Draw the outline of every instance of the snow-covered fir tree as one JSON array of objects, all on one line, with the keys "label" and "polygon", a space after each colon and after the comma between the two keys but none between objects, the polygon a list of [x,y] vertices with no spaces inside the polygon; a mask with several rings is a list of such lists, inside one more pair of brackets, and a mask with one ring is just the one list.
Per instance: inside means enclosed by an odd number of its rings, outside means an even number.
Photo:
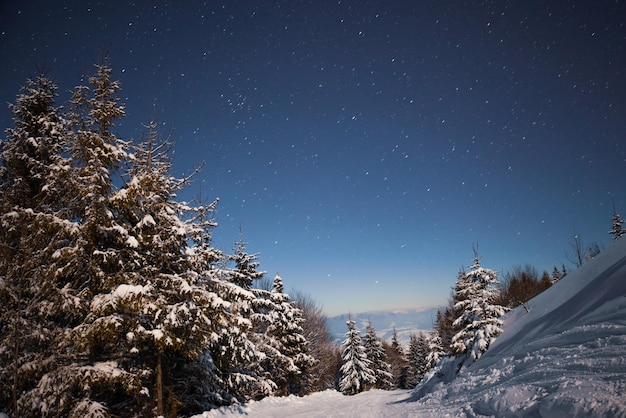
[{"label": "snow-covered fir tree", "polygon": [[433,330],[427,339],[427,347],[426,368],[425,373],[433,369],[437,366],[441,359],[445,357],[447,354],[440,336],[437,330]]},{"label": "snow-covered fir tree", "polygon": [[231,281],[245,290],[251,290],[254,282],[263,278],[265,272],[259,270],[258,254],[249,254],[246,250],[247,243],[244,241],[242,228],[240,226],[240,238],[235,244],[234,252],[229,258],[235,265],[231,272]]},{"label": "snow-covered fir tree", "polygon": [[119,85],[110,78],[110,68],[105,64],[96,67],[96,74],[88,79],[90,86],[78,87],[72,100],[71,131],[68,136],[67,154],[71,156],[73,164],[71,173],[64,179],[70,190],[67,208],[77,230],[69,246],[58,250],[53,257],[57,271],[62,272],[67,290],[79,300],[81,319],[59,343],[57,348],[58,352],[69,353],[65,361],[60,361],[40,382],[31,399],[33,411],[59,416],[74,415],[95,416],[110,413],[112,400],[118,398],[117,394],[132,386],[134,391],[141,391],[141,386],[135,378],[117,370],[116,363],[107,353],[111,343],[107,336],[115,333],[115,324],[110,322],[105,326],[106,319],[100,322],[103,328],[108,327],[108,333],[88,333],[85,324],[91,321],[90,304],[100,295],[108,292],[124,282],[125,255],[132,243],[126,230],[117,221],[111,200],[115,190],[115,176],[129,158],[126,144],[111,131],[116,122],[125,113],[116,96]]},{"label": "snow-covered fir tree", "polygon": [[609,234],[613,235],[615,241],[626,233],[626,229],[624,226],[625,221],[623,217],[614,210],[612,217],[612,228],[609,232]]},{"label": "snow-covered fir tree", "polygon": [[479,358],[489,347],[491,343],[502,331],[502,322],[500,318],[507,310],[503,307],[493,303],[497,294],[496,283],[497,272],[480,266],[480,258],[475,250],[474,262],[469,272],[459,278],[456,289],[458,301],[454,306],[460,314],[453,324],[462,328],[452,339],[451,352],[457,356],[467,355],[468,361],[472,362]]},{"label": "snow-covered fir tree", "polygon": [[408,374],[408,363],[404,348],[399,341],[396,329],[394,326],[392,335],[391,344],[386,346],[386,349],[388,360],[391,366],[391,370],[393,377],[393,385],[398,388],[403,389],[409,388],[407,380]]},{"label": "snow-covered fir tree", "polygon": [[381,341],[376,334],[376,331],[370,320],[366,329],[366,333],[363,339],[363,343],[367,357],[371,363],[371,368],[375,376],[374,388],[389,390],[393,387],[393,376],[391,372],[391,366],[387,360],[387,355]]},{"label": "snow-covered fir tree", "polygon": [[446,332],[450,346],[449,350],[452,355],[457,354],[452,347],[452,341],[455,335],[467,325],[468,317],[463,320],[459,320],[463,313],[464,309],[471,305],[470,297],[476,292],[477,284],[471,280],[468,280],[468,274],[465,268],[461,268],[457,274],[457,279],[453,291],[451,303],[443,319],[448,322]]},{"label": "snow-covered fir tree", "polygon": [[301,324],[303,320],[301,311],[291,299],[289,295],[284,292],[282,277],[277,274],[274,279],[273,288],[270,294],[270,300],[272,304],[270,312],[270,321],[268,325],[267,332],[273,339],[274,346],[280,354],[275,360],[279,366],[271,375],[278,387],[277,392],[278,396],[291,394],[302,395],[310,392],[311,379],[310,368],[317,362],[309,353],[308,342],[304,336]]},{"label": "snow-covered fir tree", "polygon": [[41,73],[34,79],[29,79],[18,95],[15,104],[8,105],[12,112],[15,127],[7,129],[7,138],[2,143],[2,164],[0,168],[2,183],[7,193],[2,196],[5,203],[35,210],[58,210],[63,207],[64,201],[67,197],[63,179],[69,172],[71,161],[62,155],[66,142],[67,131],[69,127],[59,108],[55,107],[55,99],[57,95],[57,87],[54,82]]},{"label": "snow-covered fir tree", "polygon": [[[118,223],[128,234],[128,247],[122,252],[129,261],[124,263],[123,280],[108,292],[97,295],[91,305],[91,316],[85,324],[85,332],[106,335],[107,329],[101,326],[113,320],[115,324],[115,334],[110,336],[108,358],[125,358],[116,366],[130,374],[136,374],[143,388],[131,397],[141,414],[171,415],[182,412],[199,412],[188,407],[199,403],[203,398],[189,393],[189,387],[202,387],[202,381],[216,378],[212,369],[206,369],[203,377],[197,368],[190,374],[186,369],[204,358],[207,349],[222,330],[221,323],[228,304],[207,285],[208,278],[196,271],[188,246],[193,232],[198,226],[184,221],[183,217],[190,208],[176,201],[175,196],[184,184],[184,179],[176,179],[169,174],[171,164],[167,155],[168,143],[160,141],[155,129],[156,124],[151,123],[146,141],[136,148],[127,184],[112,196],[112,208]],[[149,395],[146,400],[142,400],[142,394]]]},{"label": "snow-covered fir tree", "polygon": [[29,416],[33,413],[34,389],[43,377],[66,359],[57,348],[58,341],[63,338],[77,319],[80,303],[66,284],[63,271],[59,271],[54,265],[55,256],[69,246],[76,231],[71,215],[66,209],[68,198],[66,178],[71,168],[71,161],[62,155],[69,125],[54,105],[57,87],[49,78],[41,74],[21,88],[14,105],[10,105],[15,126],[7,130],[7,138],[1,142],[0,189],[0,388],[0,410],[4,409],[14,416]]},{"label": "snow-covered fir tree", "polygon": [[409,387],[413,387],[417,385],[428,370],[427,358],[429,353],[428,350],[428,337],[422,332],[418,334],[411,334],[408,353],[408,360],[409,366],[407,383]]},{"label": "snow-covered fir tree", "polygon": [[223,279],[213,278],[210,285],[229,303],[229,317],[224,322],[223,331],[217,343],[212,345],[210,352],[220,374],[223,385],[224,392],[235,401],[245,402],[251,399],[257,399],[275,393],[276,385],[269,374],[264,371],[262,364],[266,359],[266,354],[262,347],[264,340],[260,339],[256,327],[256,312],[261,310],[259,300],[254,290],[250,287],[254,281],[260,279],[264,273],[257,271],[258,264],[256,255],[249,255],[246,251],[243,235],[240,233],[240,239],[233,255],[226,257],[235,264],[233,268],[226,270]]},{"label": "snow-covered fir tree", "polygon": [[441,341],[442,346],[446,353],[446,355],[450,352],[451,340],[455,333],[453,324],[455,319],[456,319],[454,305],[453,301],[450,301],[449,305],[437,311],[435,320],[434,329]]},{"label": "snow-covered fir tree", "polygon": [[346,338],[342,344],[343,349],[342,358],[342,365],[340,369],[340,376],[339,388],[342,393],[348,395],[353,395],[365,391],[376,382],[376,377],[372,367],[371,361],[367,358],[367,354],[359,332],[353,320],[350,317],[347,322],[348,330]]},{"label": "snow-covered fir tree", "polygon": [[118,82],[111,79],[111,68],[106,64],[96,65],[96,74],[88,78],[90,86],[80,86],[76,88],[72,100],[73,110],[71,116],[73,127],[70,148],[72,158],[76,168],[68,179],[74,188],[72,206],[75,217],[79,220],[82,237],[77,249],[80,253],[74,255],[74,261],[84,264],[79,268],[84,272],[85,285],[94,293],[110,290],[111,282],[121,266],[117,251],[129,245],[127,231],[117,223],[110,202],[116,188],[116,181],[124,164],[129,162],[128,143],[115,135],[112,129],[117,121],[125,115],[124,106],[120,104],[117,95],[120,86]]},{"label": "snow-covered fir tree", "polygon": [[[188,385],[181,380],[181,385],[187,389],[186,404],[204,405],[204,410],[237,402],[244,402],[255,397],[261,397],[270,394],[275,386],[259,376],[257,363],[264,356],[250,339],[251,325],[247,308],[255,297],[253,293],[232,283],[230,270],[223,267],[226,257],[211,245],[211,230],[217,225],[212,218],[218,199],[208,204],[201,201],[199,206],[193,207],[194,216],[191,223],[190,246],[186,251],[191,261],[191,273],[201,278],[207,288],[213,295],[210,319],[214,325],[210,344],[206,348],[200,362],[191,363],[186,367],[187,371],[195,376],[196,384]],[[212,375],[207,380],[206,375]]]}]

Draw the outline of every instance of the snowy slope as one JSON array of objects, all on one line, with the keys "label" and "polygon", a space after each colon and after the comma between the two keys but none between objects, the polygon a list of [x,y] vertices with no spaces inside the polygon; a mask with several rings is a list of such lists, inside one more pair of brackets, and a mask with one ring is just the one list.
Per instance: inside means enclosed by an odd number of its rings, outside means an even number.
[{"label": "snowy slope", "polygon": [[505,331],[479,361],[463,371],[453,383],[445,387],[433,381],[418,389],[416,396],[431,392],[417,403],[424,407],[423,412],[440,410],[439,402],[452,409],[462,409],[475,416],[626,416],[626,239],[620,241],[546,291],[529,302],[530,313],[521,307],[511,312],[505,322]]},{"label": "snowy slope", "polygon": [[626,239],[621,239],[594,259],[528,303],[529,313],[522,307],[511,312],[505,322],[504,331],[484,356],[468,368],[464,368],[453,382],[442,383],[450,374],[445,370],[417,388],[415,392],[401,391],[387,392],[376,390],[349,397],[330,391],[301,398],[294,397],[263,400],[246,405],[207,412],[204,417],[234,416],[244,414],[257,417],[292,416],[311,417],[433,417],[455,416],[536,417],[626,417]]}]

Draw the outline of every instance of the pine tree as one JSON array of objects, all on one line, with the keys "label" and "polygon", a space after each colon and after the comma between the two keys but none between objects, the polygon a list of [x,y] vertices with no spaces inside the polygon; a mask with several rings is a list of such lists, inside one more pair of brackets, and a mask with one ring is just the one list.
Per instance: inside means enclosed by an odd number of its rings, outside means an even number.
[{"label": "pine tree", "polygon": [[424,375],[428,370],[427,363],[427,358],[429,353],[428,348],[428,337],[423,333],[421,331],[419,335],[413,334],[411,335],[410,340],[408,358],[409,367],[408,370],[408,379],[407,383],[409,387],[415,387],[421,380]]},{"label": "pine tree", "polygon": [[[450,326],[450,351],[453,355],[457,355],[455,351],[452,347],[454,336],[466,326],[468,325],[466,320],[460,319],[462,316],[465,309],[471,305],[471,298],[476,291],[477,284],[471,280],[468,279],[468,273],[462,267],[457,274],[457,280],[454,287],[450,309],[450,317],[451,321]],[[474,259],[477,264],[479,259]]]},{"label": "pine tree", "polygon": [[370,361],[372,363],[371,368],[375,376],[375,380],[373,387],[380,389],[388,390],[393,387],[393,376],[391,372],[391,366],[387,361],[387,356],[382,343],[376,334],[376,331],[370,320],[366,329],[366,334],[363,338],[363,342],[367,357]]},{"label": "pine tree", "polygon": [[[115,189],[115,176],[119,175],[123,165],[129,163],[128,143],[115,135],[111,130],[117,121],[124,116],[124,106],[119,104],[117,93],[120,88],[119,82],[111,80],[111,68],[106,63],[96,66],[96,75],[89,77],[90,87],[82,86],[76,87],[72,100],[73,111],[71,115],[73,127],[70,148],[71,155],[76,167],[69,180],[73,189],[73,200],[71,204],[73,215],[80,224],[81,238],[72,257],[72,269],[82,273],[76,277],[81,281],[75,286],[87,288],[94,294],[110,291],[119,281],[120,261],[119,252],[129,245],[127,232],[121,225],[117,224],[111,202]],[[97,356],[97,346],[91,346],[91,357]]]},{"label": "pine tree", "polygon": [[342,365],[340,370],[341,376],[339,387],[340,391],[346,395],[353,395],[367,390],[369,386],[376,382],[376,377],[372,369],[372,363],[367,357],[365,348],[363,345],[359,332],[356,327],[354,321],[350,318],[347,322],[348,328],[347,337],[342,344],[343,349],[342,358]]},{"label": "pine tree", "polygon": [[[23,398],[33,414],[70,415],[104,414],[109,407],[91,395],[96,392],[113,399],[116,395],[103,388],[129,387],[132,378],[123,373],[118,373],[109,358],[103,357],[106,335],[96,334],[87,335],[82,332],[91,301],[99,294],[113,288],[123,280],[121,272],[124,261],[121,257],[121,251],[128,246],[126,233],[116,221],[112,210],[111,199],[114,189],[112,177],[128,157],[123,144],[111,131],[115,121],[125,113],[115,97],[118,84],[110,81],[110,69],[105,65],[97,67],[97,74],[89,79],[92,88],[80,87],[74,97],[71,129],[67,135],[67,147],[62,154],[72,157],[72,165],[63,178],[66,195],[64,212],[73,229],[72,234],[47,260],[51,260],[57,288],[63,289],[63,293],[70,304],[65,304],[73,317],[71,322],[66,322],[66,330],[59,335],[55,343],[55,351],[63,354],[63,358],[56,357],[53,365],[36,387]],[[111,322],[108,329],[113,333],[116,325]]]},{"label": "pine tree", "polygon": [[283,395],[293,394],[302,395],[310,392],[311,378],[310,369],[317,361],[309,355],[308,342],[304,336],[301,324],[303,320],[301,311],[284,291],[284,286],[281,276],[277,274],[274,279],[273,288],[270,295],[272,306],[270,313],[270,322],[266,332],[273,337],[274,348],[280,353],[275,359],[280,367],[273,373],[273,380],[278,385],[277,395]]},{"label": "pine tree", "polygon": [[231,261],[235,263],[235,266],[231,273],[231,281],[245,290],[251,290],[252,286],[255,281],[260,280],[266,272],[258,271],[259,263],[257,254],[247,254],[246,249],[247,244],[243,238],[243,231],[240,226],[240,237],[239,241],[235,243],[236,247],[233,255],[229,257]]},{"label": "pine tree", "polygon": [[456,332],[453,324],[456,317],[454,306],[454,302],[450,301],[450,305],[442,309],[444,310],[438,310],[436,316],[434,328],[437,332],[442,344],[443,349],[448,353],[450,351],[451,341]]},{"label": "pine tree", "polygon": [[45,74],[40,74],[33,80],[29,78],[25,87],[21,89],[15,104],[9,106],[13,113],[14,128],[7,129],[8,139],[2,142],[2,163],[0,177],[7,194],[2,195],[3,203],[41,211],[57,211],[63,208],[63,201],[67,196],[61,178],[68,173],[71,162],[62,155],[65,145],[68,123],[60,113],[60,109],[54,106],[57,87]]},{"label": "pine tree", "polygon": [[[116,318],[116,334],[110,336],[110,344],[107,348],[107,357],[126,359],[117,365],[130,373],[135,373],[141,382],[142,390],[132,395],[142,414],[153,412],[159,415],[171,415],[184,406],[185,387],[179,382],[195,383],[181,369],[202,359],[213,338],[221,329],[214,320],[218,309],[225,309],[227,304],[207,286],[206,278],[193,269],[187,249],[192,230],[197,225],[186,223],[182,218],[188,208],[175,201],[176,193],[183,187],[184,179],[176,179],[169,174],[171,163],[167,155],[168,142],[161,142],[155,130],[156,124],[150,123],[147,141],[136,148],[134,162],[128,176],[129,182],[112,197],[112,208],[118,223],[128,234],[128,247],[121,253],[126,261],[122,270],[124,282],[117,285],[107,293],[97,294],[92,305],[92,318],[86,324],[87,334],[96,333],[105,334],[107,330],[101,329],[102,317]],[[139,394],[152,393],[150,398],[144,400]],[[209,373],[205,378],[210,378],[214,375]]]},{"label": "pine tree", "polygon": [[426,373],[433,369],[437,366],[441,359],[447,355],[446,351],[444,348],[444,344],[437,331],[433,330],[430,335],[427,339],[427,346],[426,369]]},{"label": "pine tree", "polygon": [[561,270],[558,269],[557,266],[554,266],[551,277],[552,284],[553,284],[560,280],[567,275],[567,270],[564,264],[563,263]]},{"label": "pine tree", "polygon": [[618,239],[626,233],[626,229],[624,226],[625,221],[623,217],[617,213],[614,208],[612,219],[612,229],[608,233],[614,236],[614,240]]},{"label": "pine tree", "polygon": [[200,362],[195,362],[186,366],[184,371],[194,376],[191,384],[184,379],[180,379],[180,386],[187,391],[185,398],[185,405],[195,405],[206,410],[236,402],[245,402],[253,398],[269,394],[276,388],[271,381],[259,376],[258,364],[263,355],[250,338],[252,324],[249,318],[250,314],[247,307],[256,298],[253,293],[238,286],[232,282],[230,270],[220,267],[226,258],[222,253],[211,246],[211,230],[217,225],[211,217],[218,202],[217,200],[207,205],[201,201],[199,206],[192,208],[195,214],[190,229],[191,245],[186,251],[190,258],[191,274],[197,274],[204,282],[206,288],[214,294],[210,308],[210,319],[214,327],[211,336],[211,340]]},{"label": "pine tree", "polygon": [[401,389],[405,389],[409,388],[408,383],[408,362],[403,348],[398,339],[397,332],[394,326],[392,336],[391,345],[386,347],[387,357],[392,369],[393,381],[394,386]]},{"label": "pine tree", "polygon": [[[264,334],[267,330],[265,304],[251,287],[252,283],[262,277],[264,273],[258,271],[257,255],[249,255],[246,251],[246,244],[243,239],[244,234],[240,233],[240,238],[233,254],[225,258],[235,263],[234,268],[226,270],[223,279],[213,278],[210,283],[229,305],[229,316],[224,321],[223,331],[217,343],[211,346],[211,354],[220,374],[226,396],[234,401],[245,402],[251,399],[258,399],[273,393],[277,386],[271,378],[270,373],[266,373],[262,365],[267,358],[262,346],[269,337]],[[263,322],[262,331],[258,331],[259,322]]]},{"label": "pine tree", "polygon": [[62,155],[68,125],[54,104],[57,86],[41,73],[36,79],[28,81],[17,97],[15,105],[11,105],[15,127],[7,130],[7,139],[1,142],[0,191],[0,385],[0,409],[6,409],[16,416],[28,416],[32,409],[28,400],[41,378],[63,360],[56,349],[56,340],[63,337],[76,318],[75,311],[79,305],[65,286],[59,271],[54,266],[54,257],[70,245],[75,226],[65,208],[67,197],[65,176],[70,169],[70,161]]},{"label": "pine tree", "polygon": [[455,356],[467,355],[471,362],[476,360],[488,349],[490,344],[501,331],[502,320],[500,318],[506,311],[504,307],[493,304],[496,294],[497,275],[495,271],[480,267],[480,260],[475,250],[474,263],[468,273],[461,277],[459,285],[459,300],[454,306],[460,312],[460,316],[455,320],[455,326],[462,326],[461,330],[453,337],[451,349]]}]

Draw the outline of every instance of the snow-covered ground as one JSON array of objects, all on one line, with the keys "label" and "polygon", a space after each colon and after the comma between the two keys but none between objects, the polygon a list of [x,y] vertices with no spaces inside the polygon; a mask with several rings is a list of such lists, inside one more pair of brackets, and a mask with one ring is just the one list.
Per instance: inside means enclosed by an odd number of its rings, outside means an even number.
[{"label": "snow-covered ground", "polygon": [[[622,238],[598,256],[529,302],[526,307],[519,307],[507,316],[503,332],[482,357],[468,368],[464,368],[452,382],[445,382],[452,374],[446,368],[414,391],[387,391],[374,390],[354,396],[344,396],[332,390],[304,397],[270,398],[248,404],[206,412],[198,417],[219,417],[245,415],[264,418],[281,416],[300,417],[479,417],[487,416],[502,417],[626,417],[626,239]],[[448,366],[453,368],[455,364],[451,361]]]}]

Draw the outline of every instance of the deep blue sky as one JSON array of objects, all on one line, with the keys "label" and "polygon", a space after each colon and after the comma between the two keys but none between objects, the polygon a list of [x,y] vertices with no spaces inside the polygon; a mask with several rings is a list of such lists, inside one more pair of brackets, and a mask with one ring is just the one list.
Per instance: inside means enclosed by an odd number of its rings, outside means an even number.
[{"label": "deep blue sky", "polygon": [[[122,138],[141,138],[142,128],[156,111],[163,133],[175,141],[174,174],[188,173],[205,161],[206,166],[180,198],[220,198],[214,241],[222,250],[231,250],[241,224],[250,252],[259,253],[262,270],[283,275],[287,288],[309,293],[331,313],[445,304],[460,267],[472,264],[472,245],[477,242],[484,266],[501,271],[526,262],[547,271],[564,262],[574,230],[586,241],[608,245],[612,205],[626,215],[626,6],[621,1],[273,1],[101,2],[97,1],[0,1],[0,100],[12,103],[21,85],[44,63],[60,87],[59,103],[66,102],[70,88],[85,82],[102,50],[108,50],[114,76],[121,81],[127,116],[116,128]],[[11,127],[9,110],[1,108],[1,127]]]}]

